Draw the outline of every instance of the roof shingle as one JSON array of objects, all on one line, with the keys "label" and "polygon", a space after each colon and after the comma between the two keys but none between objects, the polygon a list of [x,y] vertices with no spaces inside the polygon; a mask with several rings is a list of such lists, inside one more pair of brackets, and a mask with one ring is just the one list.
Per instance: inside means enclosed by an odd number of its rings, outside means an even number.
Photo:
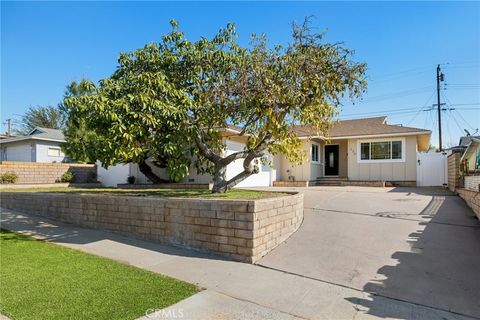
[{"label": "roof shingle", "polygon": [[[387,135],[390,134],[413,133],[424,134],[430,134],[429,130],[404,126],[387,124],[387,117],[383,116],[381,117],[365,118],[361,119],[345,120],[341,120],[335,123],[328,133],[322,135],[327,137],[336,138],[355,136]],[[309,126],[294,126],[292,130],[296,131],[299,137],[304,137],[318,134]]]}]

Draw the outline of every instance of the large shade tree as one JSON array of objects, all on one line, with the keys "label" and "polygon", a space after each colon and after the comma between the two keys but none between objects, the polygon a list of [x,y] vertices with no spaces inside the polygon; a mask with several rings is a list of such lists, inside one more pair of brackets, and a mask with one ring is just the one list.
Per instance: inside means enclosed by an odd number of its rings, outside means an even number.
[{"label": "large shade tree", "polygon": [[[176,22],[172,21],[172,31],[163,37],[161,43],[153,43],[133,52],[121,54],[116,72],[109,78],[102,80],[91,94],[64,99],[72,115],[84,118],[89,128],[98,134],[97,150],[99,159],[107,165],[123,162],[145,163],[147,157],[163,163],[176,179],[186,175],[191,161],[203,172],[213,173],[214,192],[224,192],[258,171],[258,163],[265,160],[266,154],[283,154],[292,162],[301,163],[305,156],[300,150],[301,143],[291,126],[301,124],[308,127],[312,136],[327,133],[343,98],[358,99],[366,89],[365,75],[366,65],[352,60],[353,52],[339,43],[331,44],[323,40],[323,34],[312,32],[307,19],[303,25],[293,25],[292,40],[287,46],[269,46],[266,37],[253,35],[248,46],[238,45],[234,25],[230,24],[211,39],[203,38],[193,42],[187,40]],[[221,131],[230,125],[240,126],[239,135],[246,138],[245,150],[227,155]],[[226,167],[234,161],[243,161],[243,171],[230,179],[226,179]]]},{"label": "large shade tree", "polygon": [[[62,145],[64,152],[77,161],[82,162],[96,162],[96,152],[95,147],[97,139],[95,131],[88,129],[85,119],[76,116],[76,114],[70,114],[70,109],[63,102],[59,104],[59,108],[65,116],[66,126],[63,131],[67,142]],[[80,81],[72,81],[66,88],[64,96],[64,99],[70,97],[78,97],[94,93],[95,88],[89,80],[85,79],[81,79]]]},{"label": "large shade tree", "polygon": [[25,112],[22,116],[20,123],[20,127],[17,131],[17,134],[21,134],[26,135],[36,127],[40,127],[54,129],[63,129],[65,122],[65,116],[63,112],[56,106],[30,106]]}]

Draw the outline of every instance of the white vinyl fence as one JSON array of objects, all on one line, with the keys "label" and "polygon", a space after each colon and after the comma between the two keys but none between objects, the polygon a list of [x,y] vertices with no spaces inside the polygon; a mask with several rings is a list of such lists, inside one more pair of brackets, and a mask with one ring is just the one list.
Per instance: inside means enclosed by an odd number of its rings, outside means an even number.
[{"label": "white vinyl fence", "polygon": [[447,160],[448,152],[433,152],[429,153],[417,153],[417,186],[446,186],[448,178],[448,167]]}]

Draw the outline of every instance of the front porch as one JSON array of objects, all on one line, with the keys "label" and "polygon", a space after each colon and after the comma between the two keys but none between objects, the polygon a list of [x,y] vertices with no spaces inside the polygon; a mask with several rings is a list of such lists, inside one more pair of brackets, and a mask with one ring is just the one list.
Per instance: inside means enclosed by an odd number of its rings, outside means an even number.
[{"label": "front porch", "polygon": [[314,180],[309,180],[308,186],[357,186],[380,187],[385,187],[387,183],[385,181],[377,180],[372,181],[368,180],[350,180],[346,177],[331,177],[325,176],[327,177],[320,177]]},{"label": "front porch", "polygon": [[337,140],[329,142],[318,140],[312,140],[312,145],[310,153],[311,157],[310,181],[326,178],[325,183],[334,180],[346,180],[348,176],[348,140]]}]

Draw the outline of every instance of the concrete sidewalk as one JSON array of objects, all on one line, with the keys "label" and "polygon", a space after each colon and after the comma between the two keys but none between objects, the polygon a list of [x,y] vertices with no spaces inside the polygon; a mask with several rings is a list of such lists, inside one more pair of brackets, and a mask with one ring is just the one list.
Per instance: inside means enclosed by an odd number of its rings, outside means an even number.
[{"label": "concrete sidewalk", "polygon": [[184,319],[200,320],[207,319],[363,319],[388,318],[413,319],[472,319],[460,315],[436,309],[379,296],[373,296],[365,292],[321,281],[253,265],[224,260],[210,255],[128,238],[109,232],[81,228],[52,221],[44,218],[2,209],[1,226],[2,228],[27,234],[68,247],[112,259],[141,268],[167,275],[196,284],[207,290],[156,313],[152,313],[148,319],[159,319],[178,318],[178,311],[182,313]]}]

